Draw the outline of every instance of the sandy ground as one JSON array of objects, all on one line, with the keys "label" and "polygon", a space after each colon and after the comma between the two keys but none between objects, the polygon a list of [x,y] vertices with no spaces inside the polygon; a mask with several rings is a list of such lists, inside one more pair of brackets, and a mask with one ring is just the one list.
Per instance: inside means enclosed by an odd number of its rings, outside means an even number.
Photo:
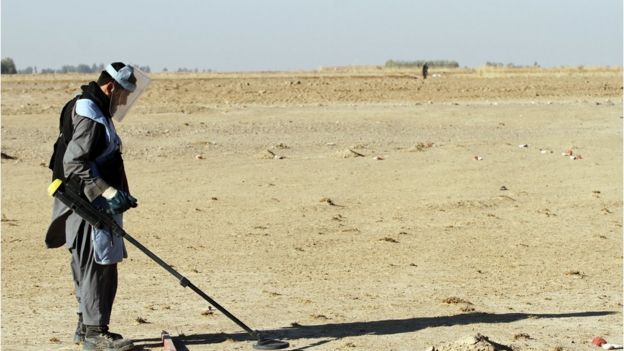
[{"label": "sandy ground", "polygon": [[[250,326],[289,341],[293,350],[423,350],[434,345],[439,350],[508,349],[519,350],[588,350],[592,336],[600,335],[610,342],[622,343],[622,71],[584,70],[469,71],[439,72],[425,82],[406,71],[268,73],[184,75],[160,74],[130,116],[119,125],[132,192],[141,204],[126,215],[126,230]],[[51,200],[45,192],[51,178],[47,163],[56,134],[59,108],[92,76],[2,77],[2,152],[15,159],[2,159],[2,350],[81,350],[72,343],[76,309],[66,249],[45,250],[42,236],[50,218]],[[120,267],[120,285],[110,328],[134,339],[142,350],[161,350],[160,330],[169,330],[181,350],[250,350],[253,342],[236,325],[131,246],[128,259]],[[488,337],[491,343],[470,338],[478,333]],[[562,156],[569,148],[579,159]]]}]

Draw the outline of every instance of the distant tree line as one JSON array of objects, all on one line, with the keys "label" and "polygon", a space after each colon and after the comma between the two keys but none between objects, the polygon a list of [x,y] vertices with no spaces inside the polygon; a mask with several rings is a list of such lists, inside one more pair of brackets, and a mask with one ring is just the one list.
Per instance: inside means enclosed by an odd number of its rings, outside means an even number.
[{"label": "distant tree line", "polygon": [[446,60],[423,60],[407,61],[393,60],[389,60],[385,62],[385,67],[392,68],[417,68],[422,67],[426,62],[430,68],[441,68],[439,67],[448,68],[458,68],[460,64],[456,61]]},{"label": "distant tree line", "polygon": [[13,60],[12,59],[7,57],[8,58],[2,58],[1,61],[1,74],[16,74],[17,72],[16,67]]},{"label": "distant tree line", "polygon": [[495,62],[491,62],[487,61],[485,65],[486,67],[501,68],[525,68],[532,67],[539,68],[540,66],[537,61],[532,66],[528,66],[518,65],[511,63],[503,64],[505,63]]},{"label": "distant tree line", "polygon": [[[56,73],[60,74],[69,73],[98,73],[106,69],[104,64],[95,64],[90,65],[86,64],[70,65],[64,65],[58,69],[46,68],[38,70],[36,66],[34,67],[29,66],[23,69],[17,69],[13,59],[8,57],[2,59],[1,64],[2,74],[49,74]],[[139,66],[140,69],[150,74],[151,70],[149,66]]]},{"label": "distant tree line", "polygon": [[[210,69],[201,69],[201,70],[197,68],[190,69],[192,68],[180,67],[182,68],[178,68],[177,71],[179,73],[200,73],[212,72],[212,70]],[[168,69],[165,67],[163,70],[163,72],[168,72]]]}]

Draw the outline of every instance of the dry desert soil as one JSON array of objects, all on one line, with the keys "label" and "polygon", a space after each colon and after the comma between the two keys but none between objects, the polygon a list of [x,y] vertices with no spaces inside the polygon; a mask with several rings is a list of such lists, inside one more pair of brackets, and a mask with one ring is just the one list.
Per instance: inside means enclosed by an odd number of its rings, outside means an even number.
[{"label": "dry desert soil", "polygon": [[[248,325],[290,342],[292,350],[579,350],[598,349],[589,342],[598,335],[613,343],[622,343],[622,72],[621,68],[472,70],[433,70],[426,81],[409,71],[366,70],[266,73],[154,74],[151,87],[117,129],[124,142],[124,157],[132,191],[140,205],[126,214],[126,230]],[[44,232],[50,220],[52,199],[45,193],[52,173],[46,167],[56,135],[59,109],[84,83],[97,77],[89,75],[2,76],[2,258],[2,351],[81,350],[72,343],[76,310],[67,249],[45,249]],[[181,351],[250,350],[254,341],[240,328],[129,244],[129,258],[119,265],[119,287],[110,328],[134,340],[140,350],[162,350],[160,332],[167,329]]]}]

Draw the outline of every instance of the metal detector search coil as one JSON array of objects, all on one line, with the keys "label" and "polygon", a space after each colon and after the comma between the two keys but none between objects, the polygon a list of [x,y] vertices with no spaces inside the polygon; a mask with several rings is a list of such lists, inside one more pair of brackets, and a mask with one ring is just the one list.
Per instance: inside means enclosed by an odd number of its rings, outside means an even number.
[{"label": "metal detector search coil", "polygon": [[80,193],[75,191],[74,185],[71,178],[67,182],[68,187],[62,180],[58,179],[54,180],[48,188],[48,194],[58,199],[86,221],[93,226],[97,228],[108,227],[111,232],[124,238],[131,243],[176,278],[183,287],[188,287],[221,312],[258,341],[252,346],[256,349],[271,350],[289,348],[288,342],[263,337],[259,331],[253,330],[228,311],[178,272],[122,229],[112,217],[93,206],[89,201],[82,197]]}]

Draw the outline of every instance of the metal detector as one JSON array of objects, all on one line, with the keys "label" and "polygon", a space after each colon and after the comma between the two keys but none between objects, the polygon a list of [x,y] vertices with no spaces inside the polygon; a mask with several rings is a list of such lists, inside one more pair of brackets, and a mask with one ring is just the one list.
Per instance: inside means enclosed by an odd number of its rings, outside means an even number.
[{"label": "metal detector", "polygon": [[124,238],[179,280],[179,283],[184,287],[188,287],[221,312],[243,329],[258,341],[252,346],[256,349],[267,350],[283,349],[289,347],[289,343],[284,341],[277,340],[264,337],[259,331],[253,330],[228,311],[169,265],[131,236],[118,225],[112,217],[97,208],[81,196],[80,185],[74,186],[71,178],[68,182],[68,187],[59,179],[55,179],[48,188],[48,194],[58,199],[95,228],[108,228],[113,234]]}]

